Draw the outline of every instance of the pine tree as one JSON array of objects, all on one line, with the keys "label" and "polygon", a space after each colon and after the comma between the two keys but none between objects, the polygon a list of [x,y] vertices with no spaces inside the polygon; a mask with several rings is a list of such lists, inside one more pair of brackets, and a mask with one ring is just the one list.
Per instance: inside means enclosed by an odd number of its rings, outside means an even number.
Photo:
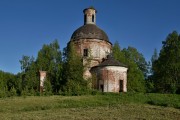
[{"label": "pine tree", "polygon": [[154,72],[153,76],[156,90],[158,91],[156,92],[171,93],[178,93],[180,90],[180,84],[179,86],[180,80],[180,43],[180,37],[176,31],[174,31],[167,36],[166,40],[162,42],[163,44],[162,48],[160,52],[158,60],[155,61],[153,67],[153,72]]}]

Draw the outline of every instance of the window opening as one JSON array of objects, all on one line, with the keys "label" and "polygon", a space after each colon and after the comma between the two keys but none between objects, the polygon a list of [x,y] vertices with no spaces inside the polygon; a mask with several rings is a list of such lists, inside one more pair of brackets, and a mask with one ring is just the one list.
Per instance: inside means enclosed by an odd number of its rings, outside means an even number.
[{"label": "window opening", "polygon": [[87,19],[85,14],[84,17],[84,23],[86,23],[86,19]]},{"label": "window opening", "polygon": [[88,49],[84,49],[83,56],[86,57],[88,56]]},{"label": "window opening", "polygon": [[92,15],[92,22],[94,22],[94,15]]}]

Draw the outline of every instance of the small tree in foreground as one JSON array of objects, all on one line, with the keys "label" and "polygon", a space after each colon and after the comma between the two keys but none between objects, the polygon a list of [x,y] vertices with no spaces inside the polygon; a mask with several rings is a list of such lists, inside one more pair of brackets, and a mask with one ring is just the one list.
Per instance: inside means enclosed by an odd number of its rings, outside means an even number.
[{"label": "small tree in foreground", "polygon": [[78,95],[82,94],[83,91],[86,91],[87,87],[87,81],[84,80],[83,75],[84,69],[82,60],[81,56],[77,54],[75,50],[74,45],[72,42],[70,42],[67,47],[65,53],[66,53],[65,56],[65,61],[63,69],[64,69],[64,80],[66,81],[65,84],[65,91],[69,93],[68,94],[74,95]]}]

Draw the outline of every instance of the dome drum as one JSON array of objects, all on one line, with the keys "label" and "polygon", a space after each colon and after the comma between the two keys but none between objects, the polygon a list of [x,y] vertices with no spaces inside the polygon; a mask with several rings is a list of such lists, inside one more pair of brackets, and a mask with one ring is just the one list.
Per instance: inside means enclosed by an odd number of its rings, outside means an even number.
[{"label": "dome drum", "polygon": [[[73,41],[73,45],[74,44],[76,49],[79,54],[85,58],[87,57],[85,56],[90,57],[93,59],[98,59],[99,63],[98,64],[102,61],[103,58],[107,58],[105,57],[110,53],[111,53],[112,46],[111,43],[110,43],[107,41],[101,41],[98,39],[80,39],[77,41]],[[85,51],[86,49],[88,53],[85,53]]]}]

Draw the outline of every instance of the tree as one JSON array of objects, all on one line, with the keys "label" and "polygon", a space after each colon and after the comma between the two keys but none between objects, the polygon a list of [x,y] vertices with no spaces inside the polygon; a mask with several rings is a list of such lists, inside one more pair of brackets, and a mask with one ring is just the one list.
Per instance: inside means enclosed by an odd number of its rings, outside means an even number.
[{"label": "tree", "polygon": [[34,57],[31,57],[31,58],[28,56],[23,55],[22,58],[23,59],[19,61],[21,65],[21,69],[24,73],[25,72],[29,70],[29,68],[34,60]]},{"label": "tree", "polygon": [[125,49],[121,50],[119,45],[116,41],[113,47],[113,54],[114,58],[120,62],[121,62],[127,65],[128,67],[127,80],[128,78],[127,83],[127,87],[128,91],[145,92],[145,82],[143,73],[142,68],[146,68],[142,65],[146,65],[144,64],[146,63],[144,58],[143,58],[142,54],[141,54],[137,51],[138,50],[132,47],[128,47],[128,49]]},{"label": "tree", "polygon": [[0,70],[0,98],[7,96],[6,95],[6,94],[5,91],[6,93],[5,88],[7,83],[5,82],[7,82],[4,78],[4,72]]},{"label": "tree", "polygon": [[0,70],[0,99],[2,97],[11,96],[11,94],[9,94],[11,90],[11,89],[16,90],[18,89],[18,82],[19,82],[16,76],[17,75],[11,74],[13,73],[4,72]]},{"label": "tree", "polygon": [[24,90],[25,89],[31,90],[32,88],[37,91],[38,91],[39,82],[38,82],[39,80],[37,72],[38,71],[37,68],[34,57],[32,56],[33,57],[25,56],[23,54],[22,60],[20,60],[22,73],[21,74],[22,81],[21,84],[22,82],[22,87],[20,87]]},{"label": "tree", "polygon": [[170,93],[179,93],[180,91],[180,84],[179,86],[180,80],[180,43],[180,35],[175,31],[174,31],[168,35],[165,41],[162,42],[163,45],[159,55],[159,58],[155,61],[153,63],[153,75],[155,87],[157,92]]},{"label": "tree", "polygon": [[44,83],[45,95],[52,95],[52,88],[51,83],[47,78]]},{"label": "tree", "polygon": [[33,89],[34,91],[38,92],[39,90],[39,71],[38,70],[35,62],[33,62],[29,68],[29,70],[23,75],[25,75],[24,78],[25,83],[23,87],[23,90],[25,88],[29,90],[29,91]]},{"label": "tree", "polygon": [[128,81],[127,82],[127,86],[129,90],[130,91],[141,92],[145,92],[145,78],[142,70],[140,69],[144,67],[137,66],[139,65],[144,65],[139,62],[141,61],[138,61],[138,56],[137,57],[135,53],[137,53],[137,55],[139,55],[139,54],[136,49],[132,48],[133,47],[128,47],[128,49],[123,49],[123,53],[125,54],[125,64],[129,65],[128,66],[128,73],[127,77]]},{"label": "tree", "polygon": [[50,84],[48,84],[48,90],[50,85],[51,88],[52,86],[52,92],[57,94],[60,88],[60,82],[62,78],[62,61],[60,48],[57,40],[56,40],[49,44],[44,44],[42,48],[38,53],[38,56],[36,60],[35,61],[34,57],[24,56],[23,55],[22,60],[20,60],[21,65],[22,73],[17,76],[22,79],[22,82],[21,89],[25,91],[33,91],[38,92],[39,90],[39,70],[47,71],[47,79],[49,80]]},{"label": "tree", "polygon": [[68,94],[74,95],[78,95],[82,94],[82,91],[86,90],[87,86],[87,80],[86,82],[83,78],[83,74],[84,70],[82,59],[81,56],[77,54],[75,50],[74,45],[72,42],[70,42],[64,52],[66,56],[64,58],[64,63],[65,61],[63,69],[64,71],[64,77],[63,77],[65,81],[65,88],[66,90],[64,91],[68,92]]},{"label": "tree", "polygon": [[59,91],[60,87],[60,82],[62,79],[62,57],[59,45],[57,40],[55,40],[55,41],[51,43],[48,45],[43,45],[42,49],[38,52],[38,56],[36,62],[39,70],[47,71],[47,79],[50,80],[52,87],[54,93],[57,93]]},{"label": "tree", "polygon": [[157,49],[154,49],[154,52],[151,58],[151,62],[149,62],[149,71],[148,69],[149,73],[147,74],[149,74],[147,79],[146,80],[146,91],[149,92],[155,92],[154,82],[155,78],[153,75],[154,73],[155,65],[157,61],[159,56],[158,55]]},{"label": "tree", "polygon": [[113,46],[112,51],[114,58],[119,61],[124,63],[125,61],[125,57],[123,52],[122,52],[119,44],[118,41],[116,41]]},{"label": "tree", "polygon": [[159,58],[158,54],[157,49],[154,49],[154,52],[151,58],[151,63],[153,64],[157,59],[158,61],[158,56]]},{"label": "tree", "polygon": [[140,69],[143,73],[145,78],[147,77],[148,69],[148,64],[145,59],[143,55],[141,54],[143,53],[139,53],[137,49],[133,47],[129,46],[127,49],[123,49],[123,50],[125,53],[127,58],[135,63],[136,63],[137,67],[138,65],[139,71]]}]

